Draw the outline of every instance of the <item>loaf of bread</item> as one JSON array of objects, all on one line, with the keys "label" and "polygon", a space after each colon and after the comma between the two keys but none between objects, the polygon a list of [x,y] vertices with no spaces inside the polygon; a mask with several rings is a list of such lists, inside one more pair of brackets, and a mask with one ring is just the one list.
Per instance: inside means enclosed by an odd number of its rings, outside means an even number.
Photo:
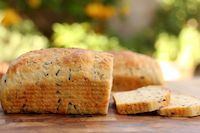
[{"label": "loaf of bread", "polygon": [[6,63],[0,63],[0,80],[3,75],[4,74],[5,74],[8,68],[8,64]]},{"label": "loaf of bread", "polygon": [[113,59],[112,55],[107,53],[101,52],[97,52],[85,50],[77,49],[53,48],[49,49],[34,51],[25,54],[21,56],[13,62],[11,64],[6,74],[2,78],[0,91],[2,107],[5,113],[28,113],[32,112],[37,113],[50,113],[73,114],[107,114],[108,110],[109,100],[112,83]]},{"label": "loaf of bread", "polygon": [[158,112],[158,113],[163,116],[167,116],[184,117],[191,117],[200,115],[200,99],[199,99],[189,96],[178,94],[172,94],[171,97],[170,103],[168,106],[161,108]]},{"label": "loaf of bread", "polygon": [[152,85],[162,85],[163,83],[163,79],[160,67],[155,60],[145,55],[140,54],[129,51],[123,51],[119,52],[109,52],[114,55],[114,61],[113,80],[113,85],[112,90],[115,91],[126,91],[135,89],[143,86]]},{"label": "loaf of bread", "polygon": [[118,113],[121,114],[132,114],[148,112],[154,111],[160,109],[160,108],[168,105],[170,100],[170,91],[160,86],[146,86],[148,87],[143,87],[136,90],[127,91],[123,92],[114,92],[113,95],[117,110]]}]

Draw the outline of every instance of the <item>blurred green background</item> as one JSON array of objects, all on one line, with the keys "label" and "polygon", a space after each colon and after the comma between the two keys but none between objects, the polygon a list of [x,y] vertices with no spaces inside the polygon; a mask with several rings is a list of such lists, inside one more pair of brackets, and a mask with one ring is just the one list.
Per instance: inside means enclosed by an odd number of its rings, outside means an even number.
[{"label": "blurred green background", "polygon": [[100,51],[119,50],[130,50],[149,55],[157,59],[162,64],[167,62],[169,64],[180,71],[182,76],[190,76],[199,72],[200,56],[200,28],[199,24],[200,20],[200,0],[82,0],[13,0],[1,0],[0,3],[0,62],[9,62],[22,54],[31,50],[53,47],[75,47]]}]

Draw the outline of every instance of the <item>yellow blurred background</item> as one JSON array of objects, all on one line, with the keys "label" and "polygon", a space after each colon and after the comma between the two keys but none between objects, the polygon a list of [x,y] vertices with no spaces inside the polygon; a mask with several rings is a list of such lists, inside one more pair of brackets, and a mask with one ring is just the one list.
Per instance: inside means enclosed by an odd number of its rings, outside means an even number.
[{"label": "yellow blurred background", "polygon": [[0,73],[4,73],[7,69],[9,62],[13,60],[22,54],[31,50],[54,47],[75,47],[100,51],[119,50],[130,50],[148,55],[153,57],[160,63],[164,76],[165,80],[176,80],[192,78],[200,75],[200,28],[199,24],[200,20],[200,0],[83,0],[85,1],[77,0],[22,0],[18,1],[8,0],[6,1],[0,1]]}]

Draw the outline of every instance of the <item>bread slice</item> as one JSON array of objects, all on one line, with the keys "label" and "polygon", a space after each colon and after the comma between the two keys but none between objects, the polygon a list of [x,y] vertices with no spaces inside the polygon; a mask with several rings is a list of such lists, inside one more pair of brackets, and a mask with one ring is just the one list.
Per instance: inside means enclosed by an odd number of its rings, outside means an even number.
[{"label": "bread slice", "polygon": [[168,105],[170,100],[170,91],[166,89],[161,86],[146,86],[148,87],[143,87],[136,90],[129,91],[123,92],[117,92],[113,93],[114,101],[115,101],[117,110],[119,114],[134,114],[138,113],[149,112],[154,111],[160,109],[160,108]]},{"label": "bread slice", "polygon": [[114,57],[114,61],[113,80],[113,84],[112,91],[126,91],[136,89],[140,87],[146,86],[149,85],[162,85],[163,83],[163,79],[160,67],[156,61],[152,58],[148,56],[129,51],[124,51],[116,52],[112,51],[114,52],[110,52]]},{"label": "bread slice", "polygon": [[161,108],[158,112],[158,113],[163,116],[167,116],[184,117],[191,117],[200,115],[200,99],[198,99],[194,97],[178,94],[172,94],[171,97],[170,103],[168,106]]},{"label": "bread slice", "polygon": [[16,60],[12,62],[6,74],[2,78],[0,87],[1,101],[4,112],[9,113],[28,113],[32,112],[37,113],[50,113],[73,114],[107,114],[112,83],[113,59],[112,55],[104,52],[98,52],[86,50],[78,49],[52,48],[48,49],[33,51],[25,54],[20,57]]}]

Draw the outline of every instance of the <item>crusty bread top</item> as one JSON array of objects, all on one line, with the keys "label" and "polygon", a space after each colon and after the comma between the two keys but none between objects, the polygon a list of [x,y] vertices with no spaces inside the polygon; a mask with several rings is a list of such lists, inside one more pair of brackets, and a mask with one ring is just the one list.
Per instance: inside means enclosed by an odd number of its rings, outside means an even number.
[{"label": "crusty bread top", "polygon": [[0,80],[3,75],[4,74],[5,74],[8,68],[8,64],[6,63],[0,63]]},{"label": "crusty bread top", "polygon": [[141,54],[130,51],[110,51],[111,54],[113,54],[115,59],[114,60],[115,62],[114,67],[117,68],[121,68],[121,66],[132,67],[132,66],[136,67],[140,67],[141,64],[143,59],[144,59],[144,57],[146,62],[143,63],[147,64],[151,63],[151,65],[153,61],[153,63],[156,61],[152,60],[152,58],[151,57]]},{"label": "crusty bread top", "polygon": [[168,92],[169,94],[169,90],[166,89],[161,86],[146,86],[148,87],[143,87],[136,90],[129,91],[123,92],[117,92],[113,93],[114,99],[117,105],[129,104],[142,103],[146,102],[150,103],[154,101],[158,101],[162,102],[165,98],[164,97]]},{"label": "crusty bread top", "polygon": [[[130,77],[134,76],[135,77],[139,77],[146,78],[152,82],[152,84],[161,84],[163,83],[163,79],[162,74],[160,67],[156,61],[150,57],[148,56],[137,53],[130,51],[112,51],[108,53],[110,53],[114,55],[114,68],[113,73],[114,77],[116,76],[120,76],[124,75],[126,77]],[[152,79],[149,79],[150,78]]]},{"label": "crusty bread top", "polygon": [[172,94],[171,97],[170,104],[167,106],[160,109],[164,109],[177,108],[183,107],[187,107],[185,108],[195,106],[200,106],[200,99],[190,96],[188,96],[180,94]]},{"label": "crusty bread top", "polygon": [[[81,79],[85,79],[95,81],[106,81],[112,82],[113,59],[112,55],[108,53],[102,52],[98,52],[80,49],[68,48],[70,49],[62,48],[52,48],[48,49],[45,49],[33,51],[24,54],[11,63],[8,70],[6,74],[2,77],[1,88],[8,87],[13,88],[17,84],[21,84],[22,81],[24,84],[29,83],[29,84],[33,82],[33,84],[40,79],[48,79],[48,81],[54,81],[55,77],[59,76],[61,80],[62,79],[72,78],[71,80]],[[29,79],[26,78],[29,77]]]}]

